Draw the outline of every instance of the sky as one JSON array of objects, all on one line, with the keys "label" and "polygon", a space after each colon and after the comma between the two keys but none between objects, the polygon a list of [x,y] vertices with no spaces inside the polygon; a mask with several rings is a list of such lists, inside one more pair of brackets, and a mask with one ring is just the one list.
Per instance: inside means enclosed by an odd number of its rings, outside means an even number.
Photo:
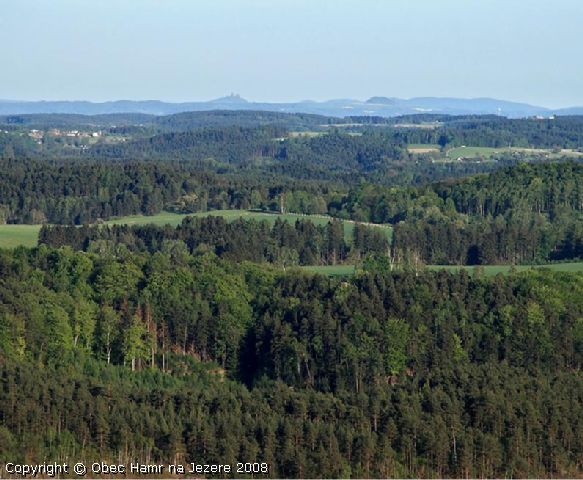
[{"label": "sky", "polygon": [[583,0],[50,0],[0,0],[0,99],[37,100],[80,100],[155,99],[178,102],[207,100],[235,92],[252,101],[290,101],[379,96],[407,98],[421,96],[492,97],[556,108],[583,104],[583,42],[580,34],[583,23]]}]

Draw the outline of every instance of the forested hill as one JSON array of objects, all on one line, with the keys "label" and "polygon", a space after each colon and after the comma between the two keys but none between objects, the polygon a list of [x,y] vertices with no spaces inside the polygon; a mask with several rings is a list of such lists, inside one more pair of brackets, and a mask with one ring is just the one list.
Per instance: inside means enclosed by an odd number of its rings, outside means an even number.
[{"label": "forested hill", "polygon": [[[583,148],[583,116],[574,116],[558,117],[550,119],[508,119],[500,116],[460,117],[421,116],[427,120],[438,122],[437,128],[402,128],[396,137],[405,143],[417,144],[466,145],[489,147],[515,147],[550,148],[554,147],[565,148]],[[405,118],[395,125],[395,128],[405,123]],[[409,117],[409,121],[420,122],[414,117]]]},{"label": "forested hill", "polygon": [[583,117],[568,117],[551,120],[511,120],[494,117],[449,117],[428,128],[416,128],[414,123],[404,127],[398,123],[376,127],[368,123],[352,124],[344,127],[333,124],[313,126],[316,130],[305,136],[294,136],[293,124],[275,123],[258,127],[225,126],[151,135],[112,145],[99,143],[83,151],[83,158],[109,158],[127,160],[151,158],[186,161],[213,161],[233,168],[253,165],[256,169],[290,175],[297,178],[340,179],[346,183],[356,178],[388,184],[436,180],[448,175],[458,176],[494,169],[497,163],[454,162],[435,162],[433,157],[413,157],[407,148],[411,144],[437,145],[444,149],[461,146],[516,148],[522,150],[497,154],[499,164],[510,164],[521,158],[546,154],[540,149],[567,149],[574,151],[583,148]]},{"label": "forested hill", "polygon": [[[216,112],[185,113],[166,117],[122,116],[81,117],[51,116],[17,116],[4,118],[6,122],[0,129],[0,161],[17,159],[25,170],[27,160],[41,160],[49,163],[78,162],[82,164],[110,162],[133,164],[138,161],[171,163],[180,162],[193,168],[219,174],[241,172],[248,178],[282,177],[323,182],[333,181],[352,186],[364,181],[387,185],[417,185],[443,179],[490,171],[522,160],[537,161],[566,158],[579,158],[583,133],[583,117],[563,117],[543,120],[531,119],[512,120],[493,116],[474,117],[470,116],[456,117],[423,115],[392,120],[353,117],[342,119],[309,115],[266,112]],[[484,157],[459,159],[449,151],[463,145],[478,148],[500,148]],[[429,147],[425,153],[419,154],[409,147],[419,144]]]},{"label": "forested hill", "polygon": [[35,128],[91,127],[96,128],[113,128],[121,126],[138,126],[147,127],[153,131],[183,131],[201,127],[227,127],[231,126],[248,127],[255,127],[271,125],[301,130],[320,127],[325,125],[345,122],[343,118],[298,113],[294,114],[262,111],[211,110],[202,112],[185,112],[162,116],[139,113],[122,113],[94,115],[64,114],[29,114],[0,116],[0,125],[11,126],[24,126]]},{"label": "forested hill", "polygon": [[368,184],[351,190],[343,207],[343,213],[367,219],[376,223],[391,223],[423,217],[429,217],[437,212],[462,214],[481,217],[525,213],[545,214],[549,219],[553,219],[562,213],[583,210],[583,163],[573,162],[556,162],[535,164],[521,163],[515,166],[503,168],[491,173],[478,175],[411,188],[396,187],[388,188]]},{"label": "forested hill", "polygon": [[444,200],[452,199],[457,212],[473,215],[494,216],[507,213],[512,210],[528,210],[532,212],[547,214],[550,218],[554,218],[563,212],[571,210],[583,211],[583,163],[555,163],[553,164],[520,164],[515,167],[502,169],[486,175],[480,175],[446,183],[437,183],[432,189]]},{"label": "forested hill", "polygon": [[552,164],[522,164],[492,173],[446,183],[439,183],[416,189],[371,190],[363,189],[349,193],[345,210],[361,218],[369,218],[374,221],[395,223],[394,248],[401,254],[414,254],[429,263],[461,264],[516,263],[532,263],[579,258],[583,258],[583,165],[578,163],[556,163]]},{"label": "forested hill", "polygon": [[218,129],[212,128],[205,128],[183,132],[176,132],[161,134],[127,143],[112,145],[97,145],[91,149],[90,155],[95,158],[139,159],[150,158],[193,160],[212,160],[222,163],[241,165],[250,162],[255,158],[267,157],[274,158],[279,148],[275,140],[288,134],[287,128],[274,126],[258,128],[247,128],[238,126]]},{"label": "forested hill", "polygon": [[479,477],[576,476],[582,469],[583,385],[583,276],[542,272],[483,279],[445,273],[364,275],[342,282],[294,271],[281,273],[267,266],[232,262],[200,249],[194,255],[176,249],[148,254],[119,249],[112,255],[43,247],[0,252],[0,458],[23,462],[27,458],[71,457],[88,461],[225,463],[238,461],[267,462],[271,477],[376,477]]},{"label": "forested hill", "polygon": [[0,116],[0,126],[9,128],[24,127],[41,129],[56,128],[113,128],[121,126],[147,127],[151,132],[164,133],[172,131],[185,131],[202,127],[246,127],[277,126],[299,131],[322,131],[331,126],[353,130],[371,127],[400,131],[412,143],[436,144],[443,133],[457,144],[484,146],[560,146],[567,148],[573,145],[581,146],[581,136],[583,129],[583,115],[575,115],[546,118],[525,118],[513,119],[495,115],[460,115],[418,114],[386,118],[375,116],[331,116],[300,113],[288,113],[253,110],[211,110],[200,112],[186,112],[160,116],[138,113],[124,113],[93,115],[61,114],[29,114]]},{"label": "forested hill", "polygon": [[[414,166],[405,162],[410,159],[404,144],[395,142],[391,135],[372,131],[356,136],[336,131],[327,134],[304,138],[290,138],[288,129],[270,126],[258,128],[248,128],[234,127],[218,129],[210,128],[156,135],[152,137],[116,145],[96,145],[86,155],[96,159],[108,158],[129,160],[154,158],[206,163],[207,167],[216,164],[235,169],[254,166],[260,170],[289,175],[297,178],[344,179],[353,174],[365,175],[374,173],[380,177],[391,176],[402,170],[412,171]],[[425,169],[418,166],[420,173]]]},{"label": "forested hill", "polygon": [[182,213],[204,212],[215,209],[256,209],[279,211],[283,202],[287,211],[308,214],[324,214],[345,219],[394,225],[393,254],[401,258],[415,256],[430,264],[544,263],[551,261],[583,258],[583,165],[578,163],[522,164],[492,173],[455,181],[434,183],[421,187],[393,187],[365,184],[350,189],[339,183],[285,180],[277,177],[261,178],[250,175],[206,173],[188,164],[146,162],[101,164],[91,162],[58,166],[40,162],[13,161],[5,161],[7,174],[0,183],[0,220],[11,223],[91,223],[114,216],[157,213],[164,209]]}]

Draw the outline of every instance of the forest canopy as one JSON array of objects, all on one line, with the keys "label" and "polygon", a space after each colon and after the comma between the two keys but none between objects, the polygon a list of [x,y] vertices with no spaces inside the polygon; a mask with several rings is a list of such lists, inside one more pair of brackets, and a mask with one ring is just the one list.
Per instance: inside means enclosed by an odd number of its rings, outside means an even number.
[{"label": "forest canopy", "polygon": [[107,256],[44,247],[0,253],[0,369],[1,458],[20,459],[32,451],[39,456],[58,454],[117,459],[122,447],[126,457],[215,462],[238,458],[260,458],[272,465],[271,476],[301,476],[307,472],[324,476],[420,476],[509,476],[575,474],[581,467],[583,328],[583,275],[539,272],[482,279],[460,274],[438,273],[365,274],[346,282],[304,273],[278,271],[220,259],[209,253],[129,253]]}]

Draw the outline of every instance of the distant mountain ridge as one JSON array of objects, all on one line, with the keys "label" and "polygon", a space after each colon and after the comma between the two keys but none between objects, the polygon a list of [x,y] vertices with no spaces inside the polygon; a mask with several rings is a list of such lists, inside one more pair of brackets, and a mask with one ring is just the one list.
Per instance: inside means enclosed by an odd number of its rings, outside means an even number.
[{"label": "distant mountain ridge", "polygon": [[364,101],[353,99],[333,99],[320,102],[308,100],[297,102],[251,102],[236,94],[226,96],[209,101],[174,103],[152,100],[137,101],[121,100],[97,103],[86,101],[28,101],[0,100],[0,115],[40,114],[47,113],[94,115],[124,113],[163,115],[194,111],[225,110],[243,110],[266,111],[286,113],[306,113],[337,117],[354,116],[369,116],[392,117],[420,113],[427,113],[461,115],[475,115],[494,114],[514,118],[534,116],[567,115],[583,115],[583,107],[571,107],[559,109],[553,109],[517,102],[487,98],[473,98],[419,97],[408,99],[376,96]]}]

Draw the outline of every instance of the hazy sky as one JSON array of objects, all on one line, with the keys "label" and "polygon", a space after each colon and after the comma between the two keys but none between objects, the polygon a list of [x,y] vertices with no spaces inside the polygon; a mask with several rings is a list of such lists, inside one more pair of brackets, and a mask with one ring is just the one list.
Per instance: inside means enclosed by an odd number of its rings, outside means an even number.
[{"label": "hazy sky", "polygon": [[583,0],[162,0],[0,0],[0,99],[85,99],[97,101],[116,99],[160,99],[170,101],[206,100],[236,91],[249,100],[285,101],[306,99],[365,98],[375,95],[403,97],[424,96],[494,97],[554,107],[583,104]]}]

